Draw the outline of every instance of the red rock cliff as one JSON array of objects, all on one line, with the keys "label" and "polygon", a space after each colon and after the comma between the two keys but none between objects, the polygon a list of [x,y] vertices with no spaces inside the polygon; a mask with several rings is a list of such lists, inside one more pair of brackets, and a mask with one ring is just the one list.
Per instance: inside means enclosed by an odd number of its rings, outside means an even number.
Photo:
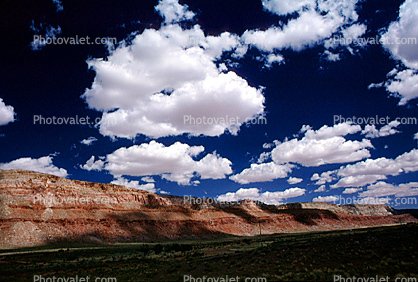
[{"label": "red rock cliff", "polygon": [[388,206],[364,206],[356,205],[342,206],[325,203],[298,203],[278,205],[268,205],[248,200],[232,203],[219,203],[210,199],[193,199],[185,202],[183,197],[165,196],[111,184],[102,184],[71,180],[41,173],[18,170],[0,170],[0,248],[7,248],[48,244],[64,241],[87,242],[145,241],[196,238],[208,238],[227,235],[250,236],[262,234],[316,230],[329,230],[343,228],[351,228],[412,221],[418,220],[410,214],[397,211]]}]

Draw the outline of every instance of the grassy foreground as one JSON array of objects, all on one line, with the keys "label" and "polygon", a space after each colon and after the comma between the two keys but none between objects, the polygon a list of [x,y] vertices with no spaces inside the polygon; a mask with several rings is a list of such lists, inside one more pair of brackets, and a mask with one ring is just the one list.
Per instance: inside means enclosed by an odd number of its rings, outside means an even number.
[{"label": "grassy foreground", "polygon": [[227,275],[230,282],[244,281],[248,278],[255,282],[274,281],[333,281],[334,275],[348,278],[357,277],[389,277],[391,282],[403,277],[418,277],[418,224],[411,224],[339,231],[273,235],[260,238],[226,238],[215,240],[154,243],[133,243],[109,245],[65,245],[0,251],[0,281],[33,281],[54,282],[68,281],[81,282],[89,276],[90,281],[125,281],[189,281],[202,282],[198,278],[206,277],[206,281],[225,281]]}]

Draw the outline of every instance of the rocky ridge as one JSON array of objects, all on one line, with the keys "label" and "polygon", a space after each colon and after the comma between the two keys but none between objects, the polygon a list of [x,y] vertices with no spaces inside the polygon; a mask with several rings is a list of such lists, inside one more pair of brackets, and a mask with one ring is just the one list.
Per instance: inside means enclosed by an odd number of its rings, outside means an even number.
[{"label": "rocky ridge", "polygon": [[19,170],[0,170],[0,248],[10,248],[50,244],[61,242],[102,242],[106,243],[119,242],[209,238],[232,235],[239,236],[255,236],[261,234],[339,229],[417,221],[412,214],[395,210],[388,206],[380,205],[347,205],[343,206],[326,203],[297,203],[278,205],[268,205],[250,200],[228,203],[221,203],[210,199],[188,198],[156,194],[116,185],[73,180],[35,172]]}]

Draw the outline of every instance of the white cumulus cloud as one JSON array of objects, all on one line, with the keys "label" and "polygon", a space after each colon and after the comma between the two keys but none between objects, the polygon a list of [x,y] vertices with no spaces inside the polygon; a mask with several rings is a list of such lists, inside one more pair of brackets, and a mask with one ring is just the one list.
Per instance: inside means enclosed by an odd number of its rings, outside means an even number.
[{"label": "white cumulus cloud", "polygon": [[295,184],[302,182],[303,180],[302,178],[292,177],[290,177],[287,181],[288,183],[292,185]]},{"label": "white cumulus cloud", "polygon": [[68,174],[66,170],[58,167],[53,164],[52,160],[52,156],[44,156],[37,159],[35,159],[28,157],[20,158],[7,163],[0,163],[0,169],[9,170],[14,169],[18,169],[32,171],[49,174],[55,175],[61,177],[66,177]]},{"label": "white cumulus cloud", "polygon": [[[217,65],[216,61],[226,52],[245,52],[238,36],[225,32],[217,36],[205,35],[200,26],[196,25],[189,29],[184,29],[178,24],[166,24],[157,29],[145,29],[141,34],[137,34],[130,44],[120,43],[106,59],[88,59],[88,66],[97,73],[92,85],[82,96],[90,107],[103,113],[99,131],[104,135],[113,137],[134,138],[138,133],[154,138],[184,134],[218,136],[228,131],[236,135],[243,122],[264,114],[264,98],[261,88],[250,86],[247,81],[232,71],[228,71],[224,64]],[[194,122],[199,119],[211,119],[207,122]],[[164,5],[176,2],[162,1]]]},{"label": "white cumulus cloud", "polygon": [[382,127],[378,130],[374,124],[372,125],[366,125],[364,131],[363,129],[362,134],[364,134],[366,138],[371,138],[386,137],[400,132],[394,128],[398,127],[401,123],[399,121],[395,120]]},{"label": "white cumulus cloud", "polygon": [[418,196],[418,182],[402,183],[404,184],[394,185],[381,181],[367,187],[367,190],[359,194],[360,197],[379,197],[392,196],[399,197]]},{"label": "white cumulus cloud", "polygon": [[[418,1],[414,0],[406,0],[400,7],[398,20],[391,23],[386,33],[382,34],[382,38],[383,46],[389,50],[394,58],[403,62],[406,67],[418,69],[418,50],[417,46],[418,34],[418,27],[416,23],[418,22]],[[408,40],[415,39],[412,41],[408,42]]]},{"label": "white cumulus cloud", "polygon": [[406,105],[408,101],[414,99],[418,97],[418,77],[417,70],[407,69],[396,73],[392,76],[390,76],[390,79],[384,84],[388,92],[392,93],[396,97],[401,98],[399,102],[399,106]]},{"label": "white cumulus cloud", "polygon": [[341,193],[346,194],[353,194],[363,190],[362,188],[347,188]]},{"label": "white cumulus cloud", "polygon": [[309,129],[305,132],[305,136],[299,140],[296,138],[282,142],[272,150],[272,158],[275,163],[279,164],[291,162],[300,164],[309,167],[335,163],[344,163],[356,161],[369,157],[371,153],[366,149],[373,147],[370,141],[366,139],[359,141],[346,140],[343,136],[355,133],[361,130],[361,126],[342,123],[332,127],[324,126],[316,131]]},{"label": "white cumulus cloud", "polygon": [[360,187],[364,186],[368,184],[374,183],[378,180],[386,179],[385,175],[378,174],[374,175],[375,174],[370,174],[368,175],[366,174],[364,175],[346,176],[342,178],[335,184],[330,186],[331,188],[352,187]]},{"label": "white cumulus cloud", "polygon": [[[262,3],[265,9],[278,15],[287,15],[291,14],[295,17],[285,23],[280,22],[280,26],[273,26],[265,30],[247,30],[242,37],[245,43],[255,47],[265,52],[271,52],[288,48],[297,51],[319,44],[324,44],[325,48],[336,48],[340,46],[349,46],[361,36],[364,34],[367,28],[364,24],[357,23],[358,16],[356,9],[357,0],[342,1],[334,0],[322,0],[318,1],[310,0],[263,0]],[[339,60],[339,55],[331,53],[327,50],[328,60]],[[335,41],[335,36],[340,36]]]},{"label": "white cumulus cloud", "polygon": [[250,165],[250,168],[244,169],[241,173],[231,176],[230,179],[241,184],[246,184],[256,182],[265,182],[280,178],[286,178],[291,171],[294,165],[290,164],[278,165],[273,162],[268,162],[270,163],[254,164],[254,163]]},{"label": "white cumulus cloud", "polygon": [[155,141],[149,143],[144,143],[140,145],[134,145],[128,148],[124,147],[118,149],[112,153],[107,155],[104,161],[94,161],[94,157],[91,157],[83,167],[85,169],[105,169],[118,179],[124,175],[129,176],[154,176],[158,175],[167,180],[175,182],[181,185],[192,185],[191,178],[210,179],[223,179],[227,175],[232,173],[231,165],[231,161],[220,156],[215,152],[206,155],[198,160],[196,160],[204,150],[204,146],[191,146],[178,142],[174,143],[169,147]]},{"label": "white cumulus cloud", "polygon": [[325,192],[326,190],[326,186],[324,185],[322,185],[315,190],[313,191],[317,193],[321,192]]},{"label": "white cumulus cloud", "polygon": [[414,149],[403,154],[394,159],[390,159],[383,157],[376,159],[367,159],[363,161],[341,167],[337,170],[325,172],[322,173],[323,177],[319,177],[316,173],[310,180],[318,180],[318,184],[322,184],[339,178],[339,181],[335,184],[331,185],[331,188],[352,187],[362,187],[371,184],[376,183],[376,181],[385,179],[389,176],[397,176],[402,173],[406,173],[418,171],[418,149]]},{"label": "white cumulus cloud", "polygon": [[104,161],[100,160],[100,159],[95,161],[95,157],[94,156],[90,156],[92,157],[83,165],[80,165],[81,168],[89,171],[94,170],[101,171],[104,167]]},{"label": "white cumulus cloud", "polygon": [[388,73],[388,81],[377,84],[373,83],[368,87],[380,87],[384,86],[389,93],[396,97],[400,97],[399,106],[406,105],[409,101],[418,97],[418,27],[416,23],[418,20],[418,1],[414,0],[406,0],[400,7],[398,20],[391,23],[386,32],[382,34],[381,39],[383,45],[390,53],[393,58],[402,62],[407,69],[398,67]]},{"label": "white cumulus cloud", "polygon": [[259,49],[266,52],[273,52],[275,49],[280,50],[289,48],[294,50],[299,51],[307,47],[311,47],[319,41],[332,35],[336,30],[340,23],[339,21],[335,21],[332,17],[324,17],[314,11],[308,11],[302,13],[298,18],[290,20],[285,26],[281,28],[275,26],[271,27],[266,30],[246,30],[242,36],[245,43],[254,46]]},{"label": "white cumulus cloud", "polygon": [[269,68],[270,68],[274,65],[272,64],[280,64],[284,63],[284,57],[278,54],[274,54],[273,53],[269,54],[264,54],[263,56],[255,58],[259,61],[264,61],[264,67]]},{"label": "white cumulus cloud", "polygon": [[[296,138],[280,142],[276,140],[273,143],[275,147],[269,152],[263,152],[258,160],[258,164],[251,164],[250,168],[244,169],[241,173],[231,176],[230,179],[241,184],[270,181],[279,178],[286,178],[295,166],[295,163],[306,167],[317,166],[328,164],[354,162],[371,156],[367,148],[373,147],[370,141],[366,139],[359,141],[346,140],[343,136],[361,131],[361,126],[348,123],[341,123],[330,127],[325,125],[316,131],[306,124],[299,132],[305,136],[300,140]],[[316,180],[318,185],[326,183],[318,177]],[[265,150],[273,146],[264,144]],[[262,163],[271,157],[272,161],[267,163]]]},{"label": "white cumulus cloud", "polygon": [[83,139],[83,140],[79,142],[82,144],[88,146],[92,145],[93,142],[97,141],[97,138],[93,137],[88,137],[87,139]]},{"label": "white cumulus cloud", "polygon": [[280,204],[285,199],[297,197],[304,195],[306,190],[297,187],[295,188],[290,188],[283,191],[271,192],[267,191],[261,194],[261,190],[257,188],[241,188],[235,192],[229,192],[225,194],[218,196],[217,199],[219,201],[223,201],[227,202],[243,200],[244,199],[248,199],[256,201],[260,201],[269,204]]},{"label": "white cumulus cloud", "polygon": [[333,203],[337,201],[339,198],[335,196],[320,196],[313,198],[312,202],[333,202]]},{"label": "white cumulus cloud", "polygon": [[4,103],[2,98],[0,98],[0,126],[5,125],[6,125],[9,123],[14,121],[15,120],[15,116],[16,114],[13,107]]},{"label": "white cumulus cloud", "polygon": [[300,10],[304,7],[314,7],[316,3],[314,0],[262,0],[263,7],[269,11],[279,15],[284,15],[295,12]]},{"label": "white cumulus cloud", "polygon": [[320,176],[318,173],[314,173],[311,178],[310,180],[312,181],[316,181],[315,185],[322,185],[326,183],[332,182],[335,178],[335,176],[336,170],[332,171],[322,172]]},{"label": "white cumulus cloud", "polygon": [[329,61],[336,62],[334,61],[339,61],[340,59],[340,55],[335,53],[330,52],[329,50],[325,50],[324,52],[324,56],[325,55],[327,60]]},{"label": "white cumulus cloud", "polygon": [[193,12],[188,10],[188,6],[179,4],[178,0],[160,0],[157,6],[155,6],[155,10],[160,13],[166,23],[174,23],[192,19],[195,15]]}]

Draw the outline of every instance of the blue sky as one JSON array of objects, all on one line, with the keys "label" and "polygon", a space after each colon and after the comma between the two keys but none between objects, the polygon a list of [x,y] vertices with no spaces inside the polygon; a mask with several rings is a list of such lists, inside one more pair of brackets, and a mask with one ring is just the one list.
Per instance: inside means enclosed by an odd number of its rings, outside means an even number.
[{"label": "blue sky", "polygon": [[418,182],[418,107],[418,1],[297,0],[209,1],[82,1],[2,1],[0,87],[0,168],[33,170],[79,180],[119,184],[162,194],[214,197],[223,202],[248,198],[274,204],[307,201],[324,201],[339,204],[362,203],[386,203],[398,208],[417,208]]}]

